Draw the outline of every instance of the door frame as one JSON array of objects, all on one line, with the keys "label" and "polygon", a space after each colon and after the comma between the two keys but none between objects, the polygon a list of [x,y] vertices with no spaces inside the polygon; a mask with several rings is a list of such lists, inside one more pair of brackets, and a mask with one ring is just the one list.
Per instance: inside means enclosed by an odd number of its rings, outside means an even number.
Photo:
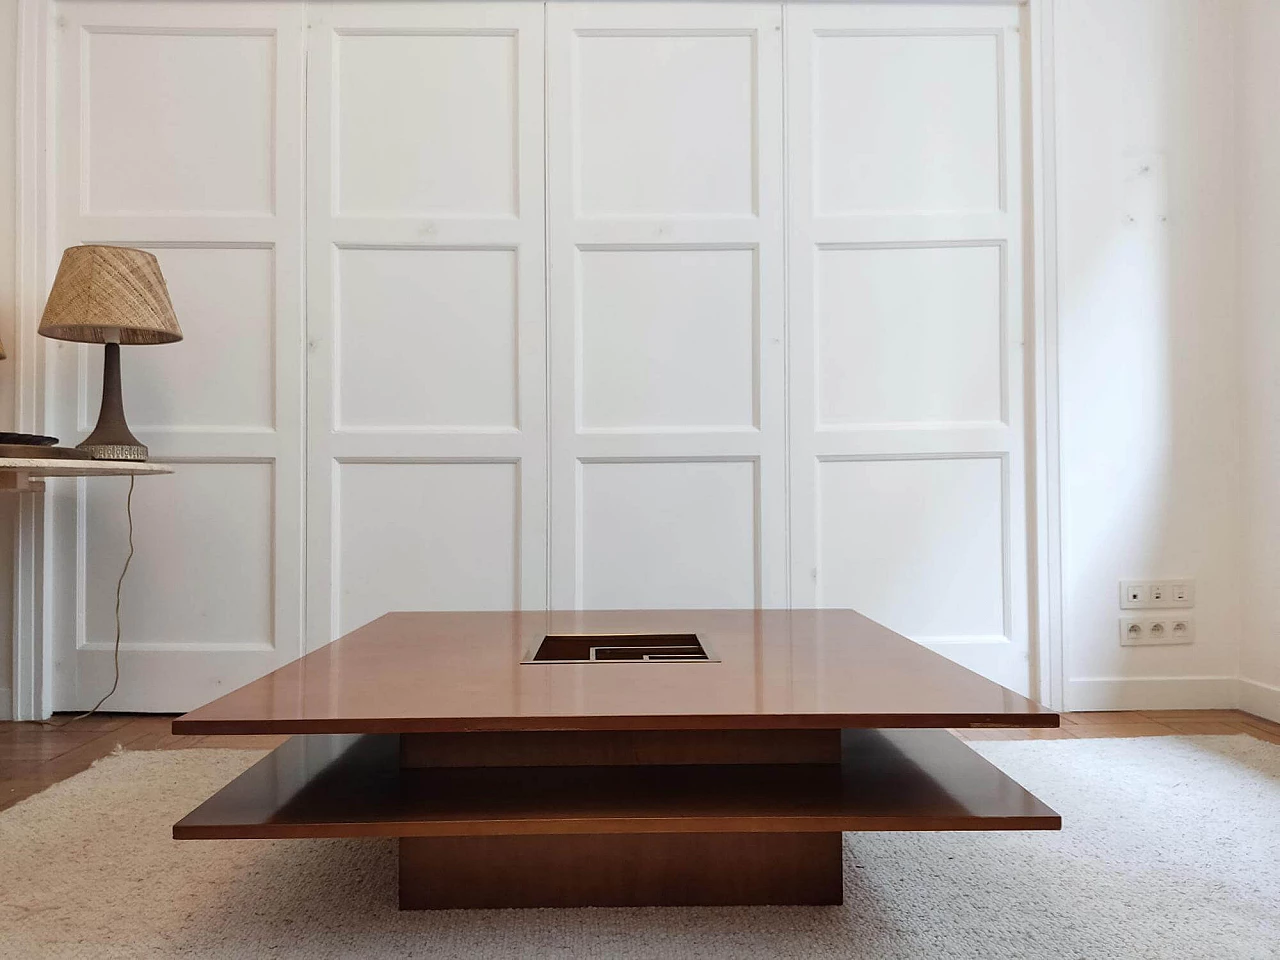
[{"label": "door frame", "polygon": [[[55,115],[49,74],[53,0],[18,0],[17,20],[16,149],[16,217],[13,376],[12,383],[16,430],[43,434],[46,389],[44,345],[36,330],[51,281],[50,248],[52,203],[49,194],[53,164],[52,151],[47,152],[47,121]],[[43,720],[52,713],[52,640],[44,628],[52,599],[51,578],[45,575],[48,558],[43,548],[49,525],[40,490],[13,494],[17,498],[12,563],[12,671],[11,710],[13,720]]]},{"label": "door frame", "polygon": [[[1034,349],[1025,373],[1031,403],[1026,422],[1027,466],[1030,641],[1033,692],[1054,710],[1063,707],[1063,619],[1061,455],[1059,428],[1056,144],[1054,114],[1054,0],[1009,0],[1021,6],[1024,182],[1026,325]],[[58,259],[53,226],[53,113],[52,50],[55,0],[18,0],[17,19],[16,187],[15,328],[11,366],[16,430],[41,433],[47,397],[46,354],[36,328]],[[50,521],[39,492],[17,494],[12,562],[12,687],[7,705],[14,720],[46,719],[52,712],[52,639],[45,629],[55,587],[44,543],[51,538]]]},{"label": "door frame", "polygon": [[1057,0],[1028,0],[1022,13],[1024,142],[1024,212],[1026,237],[1024,283],[1028,315],[1025,319],[1033,349],[1026,373],[1032,403],[1026,423],[1029,472],[1027,496],[1032,507],[1029,598],[1033,687],[1042,703],[1057,711],[1065,708],[1062,549],[1062,500],[1060,476],[1059,296],[1057,282],[1057,163],[1055,105],[1054,13]]}]

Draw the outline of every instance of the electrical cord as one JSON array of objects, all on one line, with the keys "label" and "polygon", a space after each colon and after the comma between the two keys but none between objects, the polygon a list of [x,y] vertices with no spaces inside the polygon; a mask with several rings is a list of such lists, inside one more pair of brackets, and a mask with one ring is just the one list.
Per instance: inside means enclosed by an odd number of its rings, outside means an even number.
[{"label": "electrical cord", "polygon": [[121,614],[122,586],[135,552],[133,519],[132,514],[132,499],[137,476],[131,476],[126,501],[126,512],[128,528],[128,553],[117,583],[115,595],[115,637],[113,655],[114,679],[111,687],[103,697],[89,710],[60,723],[43,721],[44,726],[61,727],[90,716],[97,712],[102,706],[118,689],[120,678],[120,652],[122,633]]}]

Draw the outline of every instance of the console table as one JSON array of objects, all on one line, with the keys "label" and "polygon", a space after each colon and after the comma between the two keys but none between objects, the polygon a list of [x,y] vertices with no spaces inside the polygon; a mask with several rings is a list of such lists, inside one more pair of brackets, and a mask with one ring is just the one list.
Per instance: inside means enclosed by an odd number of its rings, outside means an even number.
[{"label": "console table", "polygon": [[43,479],[51,477],[126,476],[158,475],[174,473],[172,466],[147,462],[37,458],[0,458],[0,491],[19,492],[43,489]]},{"label": "console table", "polygon": [[399,843],[400,908],[626,905],[835,904],[843,899],[841,831],[1056,830],[1058,815],[943,728],[950,727],[1054,727],[1059,716],[850,610],[754,610],[445,613],[392,613],[173,722],[174,734],[290,734],[296,735],[173,826],[177,840],[321,837],[396,837]]}]

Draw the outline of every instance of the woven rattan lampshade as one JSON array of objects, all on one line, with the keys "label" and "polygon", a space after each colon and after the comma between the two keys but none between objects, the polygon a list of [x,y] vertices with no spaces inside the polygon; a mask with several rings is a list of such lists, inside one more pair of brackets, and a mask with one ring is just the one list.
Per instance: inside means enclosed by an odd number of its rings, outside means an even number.
[{"label": "woven rattan lampshade", "polygon": [[63,340],[105,344],[110,339],[121,344],[162,344],[181,340],[182,336],[158,261],[153,254],[139,249],[100,245],[85,245],[66,248],[38,330],[42,336]]},{"label": "woven rattan lampshade", "polygon": [[66,248],[38,330],[41,335],[62,340],[104,344],[103,395],[97,426],[76,448],[96,459],[146,461],[149,450],[129,430],[124,413],[119,346],[169,343],[183,339],[159,264],[154,254],[139,249],[100,245],[88,245]]}]

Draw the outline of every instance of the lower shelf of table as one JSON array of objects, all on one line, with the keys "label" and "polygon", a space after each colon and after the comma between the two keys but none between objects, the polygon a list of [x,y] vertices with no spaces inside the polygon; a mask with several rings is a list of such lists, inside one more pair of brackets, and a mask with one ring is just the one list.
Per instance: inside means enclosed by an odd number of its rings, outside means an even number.
[{"label": "lower shelf of table", "polygon": [[242,774],[173,827],[176,839],[328,837],[507,837],[540,835],[824,833],[856,831],[1060,830],[1060,816],[958,739],[943,730],[845,730],[842,735],[840,763],[652,766],[516,767],[401,769],[396,735],[298,735]]}]

